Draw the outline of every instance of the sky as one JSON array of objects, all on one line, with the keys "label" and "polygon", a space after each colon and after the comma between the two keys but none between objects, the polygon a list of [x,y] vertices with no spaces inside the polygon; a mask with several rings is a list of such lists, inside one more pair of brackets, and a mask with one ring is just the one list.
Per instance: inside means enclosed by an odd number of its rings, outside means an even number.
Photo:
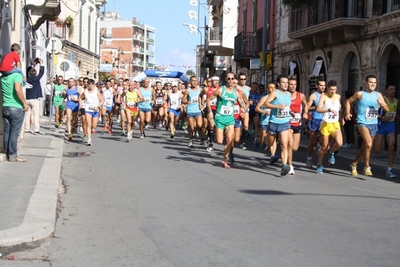
[{"label": "sky", "polygon": [[[189,27],[182,25],[185,23],[197,25],[198,21],[190,19],[188,14],[190,10],[198,11],[198,7],[194,7],[189,4],[189,0],[109,0],[105,6],[105,11],[115,11],[120,13],[122,20],[130,20],[135,16],[138,21],[153,27],[156,29],[155,42],[155,64],[167,66],[169,70],[181,71],[185,73],[190,69],[196,72],[196,45],[200,45],[200,40],[205,30],[201,28],[202,34],[190,34]],[[200,21],[200,27],[204,27],[204,17],[207,11],[205,4],[200,4],[200,11],[199,15]],[[99,10],[104,12],[104,6]],[[201,3],[206,2],[202,0]],[[169,66],[174,65],[174,67]]]}]

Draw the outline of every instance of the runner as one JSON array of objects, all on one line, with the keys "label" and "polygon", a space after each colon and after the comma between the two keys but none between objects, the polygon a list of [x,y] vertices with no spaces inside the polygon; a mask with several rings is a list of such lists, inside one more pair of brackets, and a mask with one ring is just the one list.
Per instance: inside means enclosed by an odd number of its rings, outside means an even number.
[{"label": "runner", "polygon": [[[253,124],[254,133],[253,135],[255,144],[257,141],[258,136],[259,132],[259,117],[255,110],[256,107],[259,101],[262,96],[259,92],[259,87],[258,83],[254,82],[252,83],[251,89],[249,93],[250,108],[249,111],[249,119]],[[247,136],[243,137],[243,135],[242,134],[242,138],[247,138]]]},{"label": "runner", "polygon": [[103,129],[104,131],[109,133],[110,134],[112,133],[113,113],[113,107],[114,101],[113,103],[114,96],[116,93],[112,87],[111,88],[111,83],[110,81],[106,81],[106,83],[105,87],[101,92],[103,96],[104,100],[104,104],[101,108],[101,114],[104,125]]},{"label": "runner", "polygon": [[287,90],[288,86],[288,79],[286,75],[282,75],[278,77],[279,85],[279,89],[276,90],[269,94],[267,99],[264,105],[272,110],[271,111],[268,129],[269,137],[269,144],[272,144],[276,139],[279,136],[281,151],[282,168],[281,169],[281,176],[285,176],[290,170],[290,166],[287,164],[288,154],[289,133],[291,116],[290,115],[290,107],[291,101],[290,94]]},{"label": "runner", "polygon": [[312,154],[318,138],[319,134],[319,130],[322,122],[322,118],[323,114],[317,112],[315,107],[317,107],[321,97],[325,91],[326,87],[326,82],[323,80],[318,80],[317,85],[317,91],[312,94],[309,99],[308,104],[308,110],[311,111],[311,119],[308,124],[308,130],[310,138],[307,150],[307,159],[306,163],[308,168],[313,168],[312,159]]},{"label": "runner", "polygon": [[153,92],[153,98],[155,103],[153,106],[153,111],[152,109],[153,115],[153,128],[155,131],[158,123],[158,127],[162,127],[162,122],[164,115],[164,110],[165,98],[166,98],[163,91],[162,90],[162,86],[161,81],[157,81],[156,84],[155,89]]},{"label": "runner", "polygon": [[150,80],[146,77],[143,82],[143,87],[139,87],[141,88],[139,90],[142,97],[139,101],[139,105],[138,103],[139,108],[140,126],[140,139],[143,139],[145,136],[145,130],[144,132],[145,127],[151,120],[151,115],[152,107],[151,109],[152,101],[152,96],[153,94],[152,89],[150,85]]},{"label": "runner", "polygon": [[120,109],[122,102],[122,96],[121,98],[124,89],[123,88],[123,83],[124,81],[121,77],[120,79],[119,77],[118,82],[114,87],[112,87],[114,90],[114,99],[113,112],[117,117],[117,123],[120,123],[121,121],[121,114]]},{"label": "runner", "polygon": [[[244,150],[246,150],[247,149],[245,143],[245,141],[248,135],[249,123],[249,109],[246,109],[242,119],[243,130],[242,131],[240,143],[241,143],[240,148]],[[243,73],[240,73],[239,76],[238,84],[237,88],[245,94],[245,98],[249,100],[250,91],[250,87],[246,85],[247,76]]]},{"label": "runner", "polygon": [[56,128],[61,127],[63,114],[65,108],[65,104],[64,99],[65,101],[65,95],[66,87],[63,83],[63,76],[58,76],[57,78],[57,82],[54,86],[53,99],[53,104],[55,108],[55,126]]},{"label": "runner", "polygon": [[343,146],[343,139],[339,119],[341,120],[342,125],[344,125],[344,121],[341,115],[341,98],[339,94],[336,94],[337,89],[337,85],[336,81],[332,80],[327,83],[327,89],[325,94],[321,96],[319,103],[316,109],[317,112],[323,114],[320,130],[321,135],[320,138],[321,149],[318,153],[318,160],[316,172],[319,174],[323,174],[323,170],[322,163],[324,157],[327,152],[330,145],[330,137],[334,139],[334,144],[330,147],[330,151],[328,153],[328,163],[331,165],[335,164],[335,153],[333,153]]},{"label": "runner", "polygon": [[84,106],[85,110],[86,122],[87,142],[87,146],[92,146],[91,134],[96,132],[96,130],[100,109],[104,102],[102,94],[97,90],[96,91],[95,82],[93,79],[88,79],[88,87],[81,96],[80,100],[85,102]]},{"label": "runner", "polygon": [[211,96],[207,97],[207,108],[209,115],[213,115],[213,112],[211,108],[211,104],[214,99],[217,99],[216,108],[215,120],[216,140],[218,144],[223,144],[224,138],[225,137],[224,155],[222,161],[221,166],[227,169],[231,169],[227,162],[228,157],[234,144],[234,127],[235,123],[234,112],[234,105],[236,100],[242,109],[241,112],[244,112],[244,108],[243,101],[241,94],[233,86],[234,81],[235,77],[233,72],[228,72],[226,75],[226,85],[219,88],[215,91],[213,93]]},{"label": "runner", "polygon": [[175,125],[177,125],[178,124],[180,115],[182,98],[183,96],[178,90],[178,88],[177,83],[172,82],[172,90],[169,94],[167,100],[169,104],[169,108],[168,112],[169,116],[169,128],[171,133],[170,136],[171,140],[175,135]]},{"label": "runner", "polygon": [[126,142],[130,142],[132,140],[133,136],[133,130],[138,113],[138,102],[141,97],[139,98],[140,91],[138,90],[134,90],[136,89],[138,84],[136,80],[134,80],[129,83],[129,89],[125,94],[124,92],[124,96],[126,103],[126,107],[125,109],[127,121],[127,138]]},{"label": "runner", "polygon": [[391,178],[397,178],[392,169],[394,158],[395,144],[396,121],[399,117],[398,114],[399,100],[394,97],[396,93],[396,89],[394,85],[389,84],[385,86],[385,95],[384,99],[390,110],[387,113],[380,109],[378,115],[379,122],[378,127],[378,131],[375,138],[374,143],[374,149],[375,153],[379,154],[382,149],[382,145],[384,141],[385,137],[388,149],[388,165],[386,173],[386,177]]},{"label": "runner", "polygon": [[127,121],[125,109],[126,109],[126,100],[124,96],[128,92],[129,88],[129,79],[128,81],[124,80],[123,85],[123,92],[121,95],[120,116],[121,114],[121,130],[122,128],[121,136],[126,136],[127,134],[125,130],[126,128],[126,121]]},{"label": "runner", "polygon": [[295,174],[294,168],[292,163],[293,157],[293,152],[297,151],[299,147],[302,129],[302,118],[307,120],[308,107],[307,103],[306,98],[304,94],[296,91],[297,85],[297,80],[293,78],[289,78],[288,83],[288,90],[290,94],[291,98],[290,113],[291,117],[290,124],[289,136],[288,151],[288,163],[290,167],[290,170],[288,174],[293,175]]},{"label": "runner", "polygon": [[389,108],[382,97],[381,93],[375,91],[377,84],[376,76],[372,75],[368,75],[365,80],[365,89],[356,93],[346,101],[346,120],[351,120],[352,116],[350,109],[353,102],[357,99],[357,115],[356,119],[358,132],[363,140],[361,147],[355,159],[350,165],[352,176],[358,176],[357,165],[362,158],[364,158],[364,175],[373,176],[370,165],[370,154],[374,139],[378,129],[378,109],[380,105],[386,112],[389,112]]},{"label": "runner", "polygon": [[67,122],[68,140],[72,140],[74,130],[77,126],[77,117],[79,109],[79,102],[80,94],[74,78],[70,78],[68,81],[68,87],[66,91],[65,97],[67,100],[66,104]]},{"label": "runner", "polygon": [[[210,152],[213,150],[214,127],[214,119],[216,114],[216,110],[217,106],[216,107],[217,99],[213,98],[209,105],[207,101],[207,106],[204,110],[204,114],[205,113],[207,117],[208,133],[208,138],[207,151]],[[200,97],[204,102],[203,97],[205,94],[207,98],[211,97],[214,93],[216,91],[221,88],[220,87],[219,82],[219,77],[214,75],[211,79],[212,83],[211,87],[206,88],[200,95]]]},{"label": "runner", "polygon": [[183,103],[187,104],[186,109],[186,113],[189,124],[189,147],[193,149],[193,137],[195,131],[201,129],[202,125],[202,115],[201,104],[199,100],[201,91],[201,89],[198,85],[196,76],[190,76],[190,86],[185,92],[183,96]]},{"label": "runner", "polygon": [[[167,131],[169,127],[168,122],[168,107],[169,109],[168,103],[166,100],[164,103],[163,114],[164,112],[163,123],[163,127],[165,127]],[[167,97],[169,93],[170,92],[172,87],[171,83],[167,82],[164,86],[164,90],[163,91],[164,95],[164,99],[167,99]]]},{"label": "runner", "polygon": [[205,144],[206,140],[208,126],[208,122],[207,115],[204,111],[206,108],[206,102],[207,94],[206,94],[208,87],[211,87],[212,85],[212,81],[210,77],[206,79],[205,84],[207,86],[202,87],[202,91],[200,94],[202,97],[200,99],[201,106],[202,112],[203,121],[201,131],[201,139],[200,144],[203,145]]}]

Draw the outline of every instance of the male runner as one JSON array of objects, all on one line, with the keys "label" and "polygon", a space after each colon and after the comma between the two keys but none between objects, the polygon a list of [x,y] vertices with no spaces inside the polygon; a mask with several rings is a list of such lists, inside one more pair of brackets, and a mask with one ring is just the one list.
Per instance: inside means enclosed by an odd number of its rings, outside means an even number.
[{"label": "male runner", "polygon": [[180,116],[181,109],[182,95],[178,90],[178,87],[176,83],[172,83],[172,90],[169,94],[167,100],[169,104],[169,108],[168,112],[169,116],[169,126],[171,134],[170,135],[170,139],[174,138],[175,134],[175,126],[178,124]]},{"label": "male runner", "polygon": [[155,85],[155,90],[153,91],[153,95],[154,103],[152,111],[153,115],[153,128],[155,131],[158,123],[159,128],[160,127],[162,126],[162,122],[164,114],[164,106],[166,97],[165,96],[163,91],[162,90],[162,86],[161,81],[157,81]]},{"label": "male runner", "polygon": [[[246,150],[247,149],[245,143],[245,141],[248,135],[249,123],[249,110],[245,110],[245,112],[243,115],[242,123],[243,127],[240,143],[241,143],[240,148],[244,150]],[[244,93],[246,98],[249,99],[250,91],[250,87],[246,85],[247,76],[243,73],[240,73],[238,77],[238,84],[237,88]]]},{"label": "male runner", "polygon": [[145,136],[144,128],[145,130],[145,125],[151,121],[151,110],[153,91],[150,85],[150,81],[147,77],[143,82],[143,86],[139,90],[143,99],[139,102],[139,106],[140,128],[140,139],[143,139]]},{"label": "male runner", "polygon": [[116,94],[115,90],[111,87],[111,83],[110,81],[106,81],[106,85],[101,92],[103,96],[104,100],[104,104],[101,108],[101,113],[102,119],[104,123],[104,128],[102,129],[110,134],[112,133],[113,113],[113,107],[114,101],[113,103],[114,95]]},{"label": "male runner", "polygon": [[[78,86],[75,86],[75,79],[71,77],[68,81],[68,86],[66,92],[65,97],[67,100],[66,104],[67,122],[68,139],[72,141],[73,134],[72,136],[73,130],[77,125],[77,116],[79,109],[79,102],[80,94],[78,88]],[[72,128],[72,124],[73,122],[73,126]]]}]

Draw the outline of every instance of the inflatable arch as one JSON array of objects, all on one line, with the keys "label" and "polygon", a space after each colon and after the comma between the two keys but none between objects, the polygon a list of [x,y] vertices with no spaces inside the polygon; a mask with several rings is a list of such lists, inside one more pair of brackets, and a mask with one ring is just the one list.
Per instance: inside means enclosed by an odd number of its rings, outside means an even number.
[{"label": "inflatable arch", "polygon": [[184,73],[176,71],[163,71],[151,70],[147,70],[141,73],[135,78],[139,80],[137,81],[142,81],[147,77],[169,78],[175,78],[179,79],[184,82],[189,82],[189,79]]}]

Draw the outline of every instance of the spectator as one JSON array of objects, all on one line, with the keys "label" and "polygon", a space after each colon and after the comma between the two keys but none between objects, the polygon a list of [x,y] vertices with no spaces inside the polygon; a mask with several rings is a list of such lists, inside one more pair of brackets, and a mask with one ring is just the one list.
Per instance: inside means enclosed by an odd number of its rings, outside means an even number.
[{"label": "spectator", "polygon": [[2,87],[3,105],[2,112],[4,125],[3,144],[6,155],[7,160],[11,162],[24,162],[27,160],[17,155],[17,151],[18,137],[19,137],[24,119],[24,112],[28,110],[29,107],[25,100],[22,89],[22,76],[18,73],[13,73],[2,77],[1,81]]},{"label": "spectator", "polygon": [[[24,79],[24,75],[21,69],[21,63],[19,53],[20,55],[20,45],[16,43],[13,43],[11,47],[11,52],[6,55],[0,65],[0,71],[4,77],[5,76],[15,73],[19,73]],[[24,86],[27,88],[31,88],[31,84],[23,82]]]},{"label": "spectator", "polygon": [[30,107],[26,113],[25,118],[25,132],[31,132],[31,109],[33,112],[33,117],[34,127],[33,134],[44,135],[40,131],[40,125],[39,121],[40,117],[40,98],[43,98],[41,85],[40,80],[44,74],[44,66],[41,66],[42,62],[41,60],[39,61],[40,67],[40,71],[37,75],[37,71],[33,65],[27,68],[28,77],[27,82],[32,85],[31,89],[26,90],[26,101],[29,106]]}]

